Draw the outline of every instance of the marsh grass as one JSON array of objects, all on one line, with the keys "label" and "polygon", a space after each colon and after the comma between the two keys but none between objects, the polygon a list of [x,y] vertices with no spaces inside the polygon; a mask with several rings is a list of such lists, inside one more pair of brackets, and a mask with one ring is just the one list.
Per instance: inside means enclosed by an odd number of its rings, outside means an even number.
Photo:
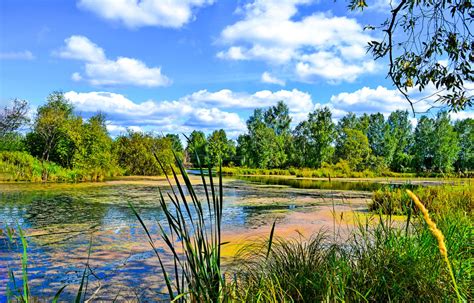
[{"label": "marsh grass", "polygon": [[0,181],[19,181],[42,182],[43,170],[44,169],[48,178],[47,182],[71,182],[94,181],[101,181],[106,177],[121,175],[123,172],[118,168],[111,169],[107,171],[97,168],[86,169],[70,168],[65,168],[53,162],[46,161],[43,166],[41,161],[26,152],[12,151],[0,151]]},{"label": "marsh grass", "polygon": [[[237,301],[246,302],[323,302],[336,301],[359,302],[418,302],[457,301],[458,296],[451,286],[451,278],[443,260],[437,252],[437,243],[421,219],[417,217],[412,224],[411,233],[407,234],[403,229],[393,226],[387,217],[374,226],[360,222],[358,229],[352,234],[349,240],[334,243],[331,233],[320,233],[308,239],[276,239],[267,259],[264,253],[265,242],[259,249],[257,244],[244,248],[237,266],[238,280]],[[460,296],[465,300],[471,301],[470,290],[472,263],[472,250],[469,243],[471,236],[469,225],[465,218],[452,215],[440,220],[440,227],[447,231],[446,237],[453,264],[453,274],[458,282]]]},{"label": "marsh grass", "polygon": [[[440,215],[454,211],[461,211],[471,215],[474,208],[474,186],[470,180],[460,183],[426,187],[417,187],[414,192],[419,198],[430,212]],[[413,203],[409,195],[403,187],[399,188],[393,188],[387,186],[374,192],[372,196],[372,201],[369,205],[369,210],[375,212],[380,212],[389,215],[407,215],[411,212],[418,212],[418,208]]]},{"label": "marsh grass", "polygon": [[[171,166],[172,178],[176,185],[176,191],[169,175],[165,174],[171,188],[171,193],[167,194],[167,201],[160,189],[160,204],[166,217],[168,231],[158,222],[161,238],[172,257],[173,268],[167,268],[164,263],[162,255],[156,247],[155,242],[147,227],[141,218],[137,210],[131,205],[132,210],[143,227],[150,243],[158,259],[163,275],[169,297],[173,302],[222,302],[230,300],[230,294],[225,277],[221,269],[221,248],[222,244],[221,233],[223,198],[222,173],[218,173],[218,183],[216,184],[210,167],[208,168],[209,184],[206,180],[204,172],[200,168],[201,178],[205,193],[204,200],[198,197],[183,165],[180,159],[175,154],[175,159],[184,184],[182,185],[175,169]],[[157,156],[156,158],[162,168],[166,172]],[[207,206],[207,210],[203,209]]]}]

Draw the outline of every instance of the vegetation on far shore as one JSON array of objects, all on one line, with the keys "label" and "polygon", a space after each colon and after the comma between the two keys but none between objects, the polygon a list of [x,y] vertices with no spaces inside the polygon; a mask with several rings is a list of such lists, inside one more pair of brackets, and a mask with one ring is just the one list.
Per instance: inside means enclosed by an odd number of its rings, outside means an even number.
[{"label": "vegetation on far shore", "polygon": [[[474,120],[469,118],[452,122],[448,113],[441,110],[434,119],[423,115],[413,130],[408,111],[394,111],[386,118],[380,113],[359,116],[349,113],[334,124],[331,111],[327,108],[319,108],[309,114],[307,120],[302,121],[292,129],[289,108],[282,102],[265,109],[256,109],[247,122],[247,133],[239,135],[236,141],[229,139],[224,129],[217,130],[206,136],[202,131],[193,131],[188,138],[188,145],[184,148],[178,135],[174,134],[160,135],[129,130],[113,138],[108,134],[105,114],[99,113],[86,119],[75,113],[73,105],[59,92],[54,92],[48,98],[46,104],[39,107],[32,122],[27,117],[28,105],[26,101],[14,100],[12,107],[6,107],[0,114],[0,179],[15,181],[98,181],[110,176],[127,175],[160,175],[164,173],[157,160],[169,167],[174,165],[173,153],[189,167],[202,165],[215,167],[220,160],[225,167],[223,173],[231,175],[248,174],[273,175],[294,175],[298,177],[349,177],[353,178],[419,176],[434,177],[471,177],[474,170]],[[203,160],[198,164],[197,156]],[[29,127],[25,134],[25,126]]]}]

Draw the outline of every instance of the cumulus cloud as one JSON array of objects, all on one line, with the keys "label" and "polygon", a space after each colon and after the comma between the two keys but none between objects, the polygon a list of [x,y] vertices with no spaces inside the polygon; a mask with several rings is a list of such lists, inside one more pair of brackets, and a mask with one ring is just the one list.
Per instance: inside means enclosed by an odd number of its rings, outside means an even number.
[{"label": "cumulus cloud", "polygon": [[282,99],[288,105],[295,124],[305,118],[308,112],[314,110],[314,105],[309,94],[298,90],[282,90],[273,92],[266,90],[259,91],[252,94],[235,92],[227,89],[214,92],[203,90],[187,95],[172,101],[162,101],[148,100],[140,103],[133,101],[121,94],[106,92],[78,92],[72,91],[65,93],[65,97],[71,101],[78,112],[82,113],[86,117],[100,111],[106,113],[109,121],[109,131],[116,133],[123,132],[128,126],[135,126],[144,129],[153,129],[165,132],[190,132],[196,128],[207,132],[221,128],[225,129],[231,136],[235,137],[246,130],[245,117],[240,112],[245,111],[250,111],[257,107],[267,107],[275,104]]},{"label": "cumulus cloud", "polygon": [[115,60],[108,59],[105,54],[104,50],[84,36],[79,36],[75,35],[65,39],[65,46],[53,53],[62,58],[79,60],[85,62],[84,70],[84,76],[77,72],[73,73],[71,77],[74,81],[78,81],[85,80],[94,85],[131,85],[151,87],[171,85],[171,80],[161,73],[161,67],[149,67],[144,63],[137,59],[125,57],[119,57]]},{"label": "cumulus cloud", "polygon": [[203,104],[220,108],[246,109],[249,110],[260,107],[268,107],[276,104],[280,101],[284,101],[288,106],[290,110],[290,114],[293,118],[293,122],[300,122],[303,113],[303,117],[309,112],[315,108],[310,94],[296,89],[290,90],[281,90],[273,92],[269,90],[264,90],[258,91],[253,94],[234,92],[228,89],[224,89],[216,92],[210,92],[206,90],[201,90],[182,98],[182,100],[191,104]]},{"label": "cumulus cloud", "polygon": [[35,57],[31,51],[25,50],[26,51],[8,52],[1,52],[0,55],[0,60],[31,60],[35,59]]},{"label": "cumulus cloud", "polygon": [[353,18],[333,16],[330,12],[316,12],[311,15],[295,18],[298,13],[298,6],[309,4],[316,1],[310,0],[256,0],[251,3],[246,4],[238,11],[243,14],[243,19],[226,27],[221,33],[219,42],[230,45],[228,49],[218,52],[217,56],[222,59],[237,60],[261,60],[272,64],[290,66],[301,80],[313,80],[313,78],[321,78],[333,83],[345,81],[352,82],[362,74],[377,72],[377,67],[373,60],[366,55],[367,42],[374,39],[363,31],[363,27]]},{"label": "cumulus cloud", "polygon": [[[143,102],[136,102],[121,94],[106,92],[78,92],[72,91],[65,93],[65,97],[73,103],[77,111],[87,117],[99,111],[106,113],[109,123],[108,130],[115,134],[125,131],[127,127],[139,128],[143,130],[154,130],[158,132],[189,133],[195,129],[207,132],[222,128],[233,138],[246,131],[245,121],[253,109],[260,107],[265,108],[274,105],[279,101],[283,101],[288,105],[294,125],[307,118],[308,113],[317,108],[328,107],[333,114],[333,118],[337,120],[349,112],[353,112],[358,115],[365,113],[371,114],[379,112],[387,116],[394,110],[410,110],[409,104],[397,90],[389,89],[381,86],[375,88],[365,87],[352,92],[343,92],[333,96],[325,102],[314,102],[310,94],[296,89],[275,91],[263,90],[253,93],[237,92],[227,89],[216,91],[201,90],[174,100],[147,100]],[[426,97],[430,94],[426,92],[417,96],[417,110],[428,109],[431,99]],[[453,119],[462,119],[474,116],[472,111],[451,114]],[[412,123],[417,123],[415,118]]]},{"label": "cumulus cloud", "polygon": [[261,77],[261,81],[264,83],[276,84],[281,86],[285,86],[285,81],[281,79],[276,78],[278,77],[273,76],[269,73],[268,72],[264,72]]},{"label": "cumulus cloud", "polygon": [[133,0],[79,0],[78,5],[80,8],[91,11],[103,18],[109,20],[122,22],[126,26],[130,28],[136,28],[146,26],[155,26],[175,28],[179,28],[193,19],[195,15],[195,9],[212,4],[214,0],[143,0],[139,1]]},{"label": "cumulus cloud", "polygon": [[[333,112],[334,118],[339,118],[351,111],[359,116],[364,113],[375,113],[379,112],[387,116],[392,112],[396,110],[412,110],[406,99],[395,89],[389,89],[383,86],[379,86],[375,88],[364,87],[353,92],[344,92],[334,95],[330,98],[329,102],[323,105],[329,107]],[[416,112],[422,112],[428,110],[436,98],[436,95],[433,95],[430,89],[421,93],[413,89],[411,93],[415,104],[414,104]]]}]

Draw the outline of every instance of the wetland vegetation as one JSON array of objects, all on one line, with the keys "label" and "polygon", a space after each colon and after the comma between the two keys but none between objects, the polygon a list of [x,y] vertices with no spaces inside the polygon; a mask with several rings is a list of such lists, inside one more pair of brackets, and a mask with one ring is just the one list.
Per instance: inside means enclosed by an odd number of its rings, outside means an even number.
[{"label": "wetland vegetation", "polygon": [[[347,104],[357,94],[372,93],[354,107],[358,114],[335,107],[332,98],[328,107],[316,107],[312,100],[310,113],[300,121],[283,101],[266,103],[269,107],[255,109],[246,122],[246,130],[231,139],[223,128],[207,133],[197,130],[190,133],[185,147],[179,135],[126,130],[114,137],[108,133],[106,113],[82,116],[62,92],[52,92],[31,116],[28,102],[16,98],[0,112],[0,302],[73,302],[113,301],[154,302],[473,302],[473,222],[474,120],[461,113],[454,122],[451,114],[472,108],[473,10],[471,0],[447,1],[394,0],[383,24],[364,28],[377,33],[368,44],[368,52],[388,65],[387,75],[397,91],[381,85],[374,89],[364,87],[353,93],[341,92],[337,96],[348,95]],[[274,2],[255,1],[235,10],[247,15],[235,24],[256,24],[255,40],[240,36],[231,24],[223,32],[248,45],[234,46],[216,56],[233,56],[240,60],[287,57],[300,73],[333,74],[328,83],[360,81],[355,74],[378,70],[357,53],[364,49],[346,37],[356,32],[355,40],[364,40],[361,25],[353,18],[331,13],[298,11],[297,4],[313,1],[289,1],[283,14],[271,10],[281,9]],[[74,81],[90,80],[90,84],[128,84],[124,63],[147,71],[148,65],[137,59],[120,56],[115,61],[106,57],[104,50],[84,36],[66,38],[68,48],[51,53],[62,58],[86,60],[85,71],[72,76]],[[335,40],[329,44],[302,39],[280,39],[286,29],[304,29],[313,23],[320,24],[324,40]],[[398,97],[407,101],[415,115],[416,102],[435,111],[419,114],[415,126],[408,111],[399,110]],[[82,78],[103,67],[117,72],[119,78],[108,80],[105,71],[101,82]],[[19,54],[2,52],[2,60],[23,57],[35,59],[30,50]],[[393,106],[373,107],[373,102],[388,102],[380,93],[395,94]],[[349,0],[349,10],[365,9],[369,1]],[[264,72],[261,81],[285,85],[285,81]],[[135,7],[135,13],[147,7],[145,2],[128,1],[122,7]],[[209,106],[200,110],[228,114],[224,119],[240,115]],[[37,36],[38,45],[50,30],[46,25]],[[194,19],[193,6],[185,6],[184,14]],[[276,34],[261,29],[278,23]],[[150,69],[171,83],[159,67]],[[13,13],[15,26],[27,23]],[[71,52],[70,43],[76,41],[81,49]],[[342,32],[340,24],[359,29]],[[206,54],[198,40],[192,47]],[[204,81],[216,84],[226,82],[213,78]],[[196,175],[187,175],[191,167],[198,168]],[[413,91],[426,93],[412,100]],[[189,121],[181,126],[203,126]],[[377,2],[373,11],[385,9]],[[178,40],[186,47],[188,38]],[[358,104],[372,113],[364,114]],[[33,10],[18,10],[23,15]],[[393,111],[375,112],[373,108]]]}]

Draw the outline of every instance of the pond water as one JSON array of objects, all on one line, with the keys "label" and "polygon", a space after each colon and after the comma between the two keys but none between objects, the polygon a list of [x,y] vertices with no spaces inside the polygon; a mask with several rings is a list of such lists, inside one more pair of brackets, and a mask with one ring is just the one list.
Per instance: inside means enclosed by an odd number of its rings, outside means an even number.
[{"label": "pond water", "polygon": [[[40,184],[0,183],[0,298],[0,302],[6,301],[7,288],[13,288],[12,280],[8,278],[8,270],[13,270],[20,286],[21,245],[10,243],[6,234],[7,228],[23,229],[28,238],[28,269],[31,293],[40,298],[51,298],[62,285],[68,285],[61,298],[67,300],[72,299],[87,261],[94,275],[90,276],[90,294],[97,290],[97,299],[139,300],[143,302],[152,302],[159,298],[164,286],[158,264],[151,251],[142,228],[127,203],[131,203],[136,207],[153,235],[158,235],[157,221],[163,223],[164,215],[159,204],[158,186],[166,191],[171,189],[162,181],[128,182],[113,181],[102,183],[76,184]],[[347,210],[354,208],[364,209],[372,191],[383,185],[370,182],[331,182],[262,177],[244,177],[237,179],[224,179],[223,237],[234,240],[238,237],[267,234],[272,221],[276,220],[282,229],[311,232],[332,221],[328,211],[336,205]],[[196,184],[198,196],[203,196],[203,187]],[[192,177],[193,182],[199,183],[199,178]],[[91,256],[87,256],[90,244]],[[161,252],[166,256],[166,252],[160,248]],[[348,207],[348,201],[354,202]]]}]

